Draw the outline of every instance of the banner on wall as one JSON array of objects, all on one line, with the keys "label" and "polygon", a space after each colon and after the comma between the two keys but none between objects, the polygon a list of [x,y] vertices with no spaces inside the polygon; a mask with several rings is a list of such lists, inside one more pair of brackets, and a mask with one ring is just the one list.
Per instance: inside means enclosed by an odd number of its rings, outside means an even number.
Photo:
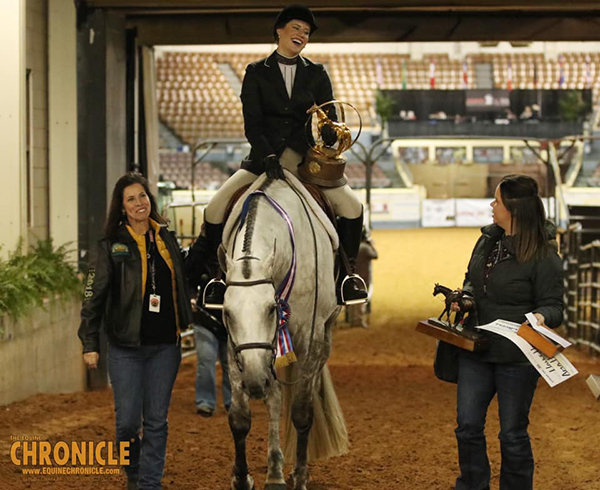
[{"label": "banner on wall", "polygon": [[422,206],[422,221],[421,223],[423,227],[452,227],[456,225],[455,214],[455,199],[424,199]]},{"label": "banner on wall", "polygon": [[481,227],[492,223],[492,216],[490,204],[491,199],[427,199],[423,201],[422,210],[422,227]]},{"label": "banner on wall", "polygon": [[490,204],[491,199],[455,199],[456,203],[456,226],[463,227],[481,227],[492,223],[492,212]]},{"label": "banner on wall", "polygon": [[[371,193],[371,218],[373,222],[382,225],[398,223],[417,223],[421,220],[420,209],[420,196],[415,192],[406,192],[406,190],[380,189]],[[361,190],[360,194],[364,203],[366,199],[364,192]]]}]

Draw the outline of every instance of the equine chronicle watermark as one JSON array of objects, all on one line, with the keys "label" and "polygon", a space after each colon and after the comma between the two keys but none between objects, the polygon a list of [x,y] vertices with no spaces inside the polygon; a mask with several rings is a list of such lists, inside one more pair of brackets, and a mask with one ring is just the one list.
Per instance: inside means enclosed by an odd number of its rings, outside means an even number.
[{"label": "equine chronicle watermark", "polygon": [[122,441],[118,443],[111,441],[59,441],[53,442],[43,439],[39,436],[10,436],[10,459],[13,465],[20,467],[23,476],[62,476],[85,475],[121,475],[121,467],[129,465],[129,459],[130,441]]}]

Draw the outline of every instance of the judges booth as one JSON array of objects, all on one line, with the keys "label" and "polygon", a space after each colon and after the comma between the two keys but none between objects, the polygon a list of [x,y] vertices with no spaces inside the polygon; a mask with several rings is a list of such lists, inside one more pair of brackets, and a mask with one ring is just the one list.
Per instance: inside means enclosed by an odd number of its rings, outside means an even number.
[{"label": "judges booth", "polygon": [[[547,160],[547,150],[541,148],[540,143],[536,141],[531,142],[529,148],[524,142],[517,139],[400,139],[393,142],[392,146],[397,170],[409,187],[414,184],[423,186],[426,190],[428,199],[470,198],[491,198],[498,183],[505,174],[518,173],[529,175],[538,181],[542,197],[548,194],[548,175],[546,166],[540,159]],[[568,141],[563,141],[559,152],[563,157],[560,163],[565,169],[571,165],[580,164],[583,156],[583,145],[579,142],[573,144]]]}]

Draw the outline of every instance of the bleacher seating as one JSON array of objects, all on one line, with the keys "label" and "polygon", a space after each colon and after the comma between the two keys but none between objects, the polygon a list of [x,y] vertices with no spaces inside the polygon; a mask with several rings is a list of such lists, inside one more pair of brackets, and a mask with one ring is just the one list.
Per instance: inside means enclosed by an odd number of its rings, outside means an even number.
[{"label": "bleacher seating", "polygon": [[[187,152],[171,151],[160,150],[159,154],[160,164],[160,171],[162,175],[162,180],[167,181],[173,181],[180,188],[191,188],[191,153]],[[217,189],[226,181],[229,175],[219,168],[210,164],[209,162],[201,162],[196,165],[194,180],[195,188],[200,189]]]},{"label": "bleacher seating", "polygon": [[218,66],[217,61],[211,53],[188,53],[168,52],[157,60],[157,96],[160,118],[169,127],[185,142],[193,145],[199,138],[224,137],[240,137],[243,133],[243,124],[240,101]]},{"label": "bleacher seating", "polygon": [[[542,53],[523,53],[471,54],[462,59],[452,59],[445,53],[424,55],[422,59],[413,59],[408,55],[384,53],[346,53],[332,52],[309,54],[311,60],[325,64],[331,76],[335,97],[356,107],[362,117],[364,127],[376,126],[378,122],[374,107],[376,89],[430,89],[430,63],[435,62],[435,89],[464,89],[463,64],[467,71],[467,88],[476,88],[474,74],[477,63],[491,63],[495,88],[508,88],[509,66],[512,70],[512,88],[517,89],[571,89],[594,88],[594,105],[599,104],[600,80],[596,68],[600,63],[600,53],[560,53],[557,58],[549,59]],[[160,119],[185,143],[193,147],[198,140],[206,138],[244,138],[242,110],[239,96],[218,65],[227,63],[242,83],[246,64],[270,54],[266,52],[242,53],[177,52],[164,52],[157,60],[157,95]],[[182,187],[189,186],[189,170],[184,171],[188,164],[179,164],[169,167],[172,157],[164,157],[167,167],[163,173]],[[198,167],[198,186],[215,185],[226,178],[226,174],[217,169]],[[364,180],[364,169],[348,165],[348,175],[351,185],[359,187]],[[382,174],[376,177],[374,169],[374,186],[389,186],[389,179]],[[346,120],[354,127],[358,122],[349,110]],[[561,67],[564,80],[560,85]]]},{"label": "bleacher seating", "polygon": [[[360,163],[348,163],[346,166],[345,173],[349,185],[353,188],[364,188],[366,184],[366,170],[364,165]],[[372,175],[371,180],[373,188],[380,188],[389,187],[391,183],[390,179],[386,176],[378,165],[374,164],[372,168]]]},{"label": "bleacher seating", "polygon": [[[594,88],[596,93],[600,93],[600,80],[596,68],[600,60],[600,53],[561,53],[557,59],[547,59],[543,53],[525,53],[471,54],[460,60],[450,59],[447,54],[431,54],[419,59],[412,59],[407,55],[383,53],[333,53],[311,55],[312,60],[326,64],[331,77],[336,98],[353,104],[362,116],[364,125],[368,127],[376,123],[374,101],[376,88],[389,89],[430,89],[430,63],[435,62],[435,89],[463,89],[463,61],[467,68],[467,88],[475,88],[474,67],[477,63],[489,63],[493,66],[494,88],[509,88],[509,65],[512,69],[512,88],[520,89]],[[192,144],[200,138],[221,137],[243,137],[243,121],[239,97],[218,67],[220,63],[229,64],[241,82],[247,64],[269,53],[196,53],[166,52],[157,61],[157,87],[160,118],[185,142]],[[561,63],[564,81],[560,85]],[[595,93],[594,103],[599,100]],[[350,119],[351,125],[357,121]]]},{"label": "bleacher seating", "polygon": [[[219,137],[243,137],[243,121],[239,96],[227,81],[219,68],[219,63],[228,63],[241,81],[247,64],[264,56],[269,53],[192,53],[167,52],[157,60],[157,94],[160,118],[185,142],[191,145],[200,138]],[[356,107],[366,128],[377,122],[374,106],[375,93],[378,86],[383,89],[402,89],[404,79],[404,66],[406,66],[406,89],[430,88],[429,72],[431,59],[436,63],[436,89],[462,89],[462,62],[449,59],[447,54],[430,55],[420,60],[412,60],[406,55],[367,53],[333,53],[310,55],[313,61],[325,64],[331,76],[335,97]],[[347,121],[356,126],[357,120],[349,111]],[[469,81],[473,77],[469,67]]]}]

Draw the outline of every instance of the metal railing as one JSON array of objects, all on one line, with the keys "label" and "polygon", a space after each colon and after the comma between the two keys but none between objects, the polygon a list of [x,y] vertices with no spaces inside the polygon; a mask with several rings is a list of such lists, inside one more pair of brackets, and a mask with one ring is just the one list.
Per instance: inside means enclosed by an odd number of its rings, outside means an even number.
[{"label": "metal railing", "polygon": [[[208,201],[204,200],[202,201],[194,201],[190,203],[170,203],[165,206],[164,214],[169,218],[176,235],[180,241],[190,240],[192,241],[196,239],[199,233],[200,228],[196,219],[197,209],[204,209],[208,203]],[[184,225],[190,214],[189,218],[191,219],[191,227],[188,234],[185,232]]]},{"label": "metal railing", "polygon": [[573,273],[576,273],[576,291],[569,291],[571,300],[568,311],[572,315],[567,325],[569,338],[572,342],[582,346],[586,346],[596,353],[600,353],[600,240],[595,240],[590,243],[580,246],[575,270],[571,269],[569,277],[573,281]]}]

